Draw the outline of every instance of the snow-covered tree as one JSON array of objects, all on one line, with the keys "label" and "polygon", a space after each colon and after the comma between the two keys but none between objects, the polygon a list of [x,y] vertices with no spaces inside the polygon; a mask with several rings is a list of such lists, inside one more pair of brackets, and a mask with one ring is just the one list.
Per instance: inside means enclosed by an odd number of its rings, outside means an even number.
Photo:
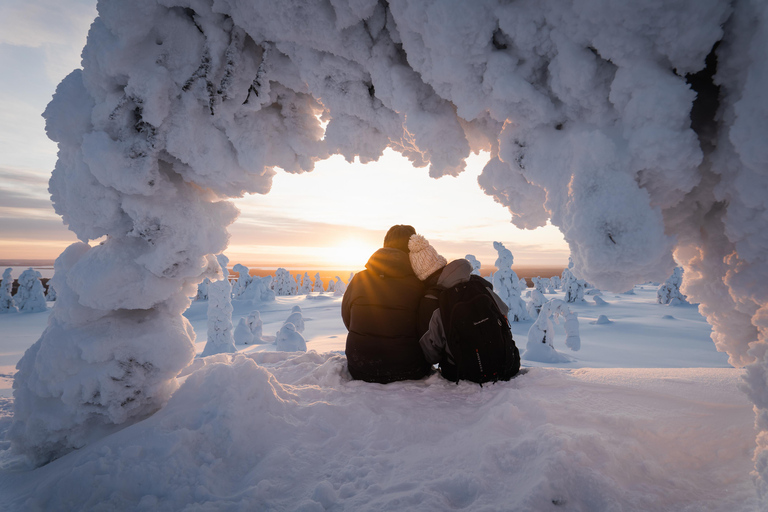
[{"label": "snow-covered tree", "polygon": [[346,287],[348,287],[355,274],[354,272],[350,272],[349,276],[346,282]]},{"label": "snow-covered tree", "polygon": [[336,280],[333,284],[333,288],[334,296],[343,296],[345,292],[347,287],[345,283],[343,282],[339,276],[336,276]]},{"label": "snow-covered tree", "polygon": [[296,294],[299,294],[299,291],[302,287],[302,276],[300,273],[296,273],[294,277],[294,281],[296,284]]},{"label": "snow-covered tree", "polygon": [[529,318],[537,318],[543,305],[547,300],[542,292],[535,288],[531,292],[530,299],[527,303],[526,308]]},{"label": "snow-covered tree", "polygon": [[267,302],[274,301],[276,294],[272,287],[272,276],[258,277],[260,276],[251,276],[250,282],[240,294],[237,299],[241,301],[262,302]]},{"label": "snow-covered tree", "polygon": [[676,267],[673,272],[673,274],[657,289],[657,302],[660,304],[668,304],[673,306],[678,305],[683,305],[688,304],[687,296],[683,294],[680,289],[683,278],[683,267]]},{"label": "snow-covered tree", "polygon": [[284,268],[278,268],[275,273],[274,280],[272,284],[274,292],[278,296],[285,296],[296,295],[298,288],[294,277]]},{"label": "snow-covered tree", "polygon": [[245,345],[254,343],[254,337],[249,327],[245,318],[240,318],[239,322],[235,328],[233,336],[235,344]]},{"label": "snow-covered tree", "polygon": [[260,312],[258,310],[254,310],[248,315],[247,320],[247,324],[250,331],[253,337],[253,343],[263,343],[263,322],[260,316]]},{"label": "snow-covered tree", "polygon": [[498,253],[498,257],[495,263],[497,270],[493,275],[493,286],[494,290],[509,308],[508,319],[515,322],[528,320],[527,308],[525,302],[521,296],[526,287],[521,287],[520,280],[515,272],[511,269],[514,259],[512,253],[499,242],[494,242],[494,248]]},{"label": "snow-covered tree", "polygon": [[251,286],[254,281],[253,277],[250,274],[249,268],[241,264],[235,264],[232,270],[238,274],[238,278],[233,285],[232,293],[234,299],[240,299],[246,292],[249,286]]},{"label": "snow-covered tree", "polygon": [[287,352],[307,351],[306,341],[300,333],[296,331],[296,327],[291,323],[289,322],[284,324],[278,332],[276,338],[276,350]]},{"label": "snow-covered tree", "polygon": [[309,294],[312,290],[314,284],[306,271],[303,277],[302,284],[299,290],[299,294],[304,295]]},{"label": "snow-covered tree", "polygon": [[322,293],[325,291],[324,288],[324,284],[320,276],[319,271],[315,276],[312,292],[318,292]]},{"label": "snow-covered tree", "polygon": [[262,277],[257,281],[254,282],[254,286],[250,288],[254,290],[253,298],[258,298],[261,302],[275,301],[275,293],[272,284],[273,278],[271,275]]},{"label": "snow-covered tree", "polygon": [[[81,446],[104,429],[112,431],[136,418],[149,416],[165,403],[178,386],[176,377],[195,355],[194,331],[180,310],[187,307],[198,280],[197,276],[185,278],[184,287],[169,287],[162,277],[146,277],[131,259],[131,244],[117,246],[109,237],[103,244],[93,247],[81,242],[70,245],[55,261],[52,283],[57,293],[57,299],[48,317],[47,326],[38,341],[29,348],[19,362],[14,387],[15,409],[13,424],[8,432],[14,452],[25,454],[34,465],[43,464]],[[221,271],[215,258],[205,256],[206,275],[214,276]],[[188,233],[197,233],[200,228],[194,225]],[[167,296],[168,302],[160,298],[166,292]]]},{"label": "snow-covered tree", "polygon": [[577,278],[569,271],[562,283],[562,288],[565,293],[564,297],[565,301],[570,303],[579,302],[583,302],[584,300],[585,281]]},{"label": "snow-covered tree", "polygon": [[5,313],[18,312],[18,309],[14,302],[12,294],[13,279],[11,275],[12,271],[12,268],[6,268],[3,274],[0,284],[0,314]]},{"label": "snow-covered tree", "polygon": [[572,270],[574,267],[573,257],[569,256],[568,265],[562,272],[560,277],[562,282],[566,281],[566,279],[572,277],[573,275]]},{"label": "snow-covered tree", "polygon": [[569,263],[568,268],[564,269],[561,275],[561,288],[565,293],[564,300],[569,303],[580,302],[584,302],[584,294],[587,284],[584,280],[576,277],[573,273],[574,264],[572,258],[569,257]]},{"label": "snow-covered tree", "polygon": [[202,282],[198,283],[197,288],[197,293],[195,297],[195,301],[207,301],[209,294],[209,287],[211,283],[210,279],[206,277]]},{"label": "snow-covered tree", "polygon": [[329,278],[328,286],[326,291],[330,293],[335,292],[335,282],[333,278],[331,278],[330,280]]},{"label": "snow-covered tree", "polygon": [[47,301],[51,302],[56,300],[56,292],[50,280],[49,280],[47,284],[48,286],[45,296],[46,301]]},{"label": "snow-covered tree", "polygon": [[233,335],[231,286],[227,278],[228,274],[228,258],[222,254],[216,256],[220,265],[223,276],[220,280],[212,282],[209,287],[209,294],[207,315],[208,331],[207,342],[201,356],[207,356],[215,354],[236,352]]},{"label": "snow-covered tree", "polygon": [[16,293],[13,298],[19,312],[27,312],[29,313],[46,311],[47,308],[43,286],[40,280],[41,276],[40,272],[36,271],[32,268],[29,268],[22,272],[18,279],[18,288]]},{"label": "snow-covered tree", "polygon": [[566,303],[559,299],[551,299],[542,305],[541,310],[538,317],[528,331],[528,341],[523,356],[526,360],[548,363],[561,363],[570,362],[571,359],[561,354],[554,348],[555,332],[554,323],[559,323],[560,318],[564,319],[564,326],[566,333],[565,345],[573,351],[578,351],[580,347],[580,340],[577,314],[570,311]]},{"label": "snow-covered tree", "polygon": [[465,257],[465,259],[469,261],[472,268],[471,274],[477,275],[479,276],[480,274],[481,264],[479,260],[473,255],[468,253]]},{"label": "snow-covered tree", "polygon": [[303,316],[301,308],[298,304],[292,307],[291,313],[285,321],[284,324],[290,323],[294,325],[294,329],[301,334],[305,328]]},{"label": "snow-covered tree", "polygon": [[556,275],[549,278],[552,285],[553,289],[560,289],[561,287],[561,277]]}]

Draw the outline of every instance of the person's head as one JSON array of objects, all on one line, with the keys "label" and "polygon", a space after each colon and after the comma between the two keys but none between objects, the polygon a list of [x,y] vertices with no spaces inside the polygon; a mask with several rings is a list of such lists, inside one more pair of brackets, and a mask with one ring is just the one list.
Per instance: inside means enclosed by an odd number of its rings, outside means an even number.
[{"label": "person's head", "polygon": [[409,252],[408,246],[409,240],[412,235],[416,234],[416,230],[410,225],[393,225],[385,235],[383,247],[395,248],[404,252],[407,253]]},{"label": "person's head", "polygon": [[431,275],[442,268],[447,264],[447,260],[437,252],[423,236],[418,234],[415,234],[410,237],[408,245],[410,250],[409,255],[410,262],[415,274],[420,280],[424,281]]}]

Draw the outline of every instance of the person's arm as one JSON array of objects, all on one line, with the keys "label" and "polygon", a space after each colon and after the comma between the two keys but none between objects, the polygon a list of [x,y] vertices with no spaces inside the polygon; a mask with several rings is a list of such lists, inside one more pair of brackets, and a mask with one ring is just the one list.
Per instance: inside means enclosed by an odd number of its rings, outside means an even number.
[{"label": "person's arm", "polygon": [[420,338],[419,342],[422,350],[428,363],[435,364],[440,362],[445,351],[447,341],[445,336],[439,308],[434,311],[430,320],[429,328],[425,334]]},{"label": "person's arm", "polygon": [[440,289],[432,287],[427,290],[424,296],[420,299],[419,308],[417,314],[417,323],[418,335],[422,336],[429,328],[432,316],[434,312],[439,306],[439,301]]},{"label": "person's arm", "polygon": [[355,284],[357,275],[355,275],[352,280],[351,280],[347,289],[343,296],[341,310],[342,317],[345,327],[349,330],[350,326],[350,322],[351,308],[353,300],[354,291],[356,287]]}]

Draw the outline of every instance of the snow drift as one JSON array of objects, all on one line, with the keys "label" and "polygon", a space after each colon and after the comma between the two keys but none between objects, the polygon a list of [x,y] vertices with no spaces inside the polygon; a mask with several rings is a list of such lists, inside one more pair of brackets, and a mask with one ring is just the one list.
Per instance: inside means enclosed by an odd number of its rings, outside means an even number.
[{"label": "snow drift", "polygon": [[[37,386],[52,350],[82,326],[129,311],[148,311],[176,324],[196,283],[217,273],[210,256],[226,248],[226,227],[237,213],[225,198],[268,191],[275,166],[294,173],[312,170],[315,161],[336,154],[371,162],[389,146],[435,177],[460,173],[470,152],[489,151],[492,158],[478,181],[485,191],[510,209],[514,224],[531,229],[549,220],[561,229],[571,248],[577,277],[618,292],[646,279],[663,280],[675,266],[673,255],[685,267],[688,297],[699,304],[714,328],[713,339],[735,365],[749,365],[744,387],[757,408],[759,429],[768,433],[768,323],[766,199],[768,173],[766,77],[768,73],[768,4],[755,0],[647,0],[630,3],[604,0],[432,1],[390,0],[280,2],[224,0],[102,0],[83,53],[83,67],[63,80],[45,113],[48,135],[59,144],[59,160],[49,183],[55,209],[83,242],[109,235],[105,243],[83,250],[55,284],[70,287],[56,306],[57,321],[26,356],[17,379],[17,447],[59,446],[58,454],[77,445],[51,427],[25,428],[43,403],[68,403],[71,387]],[[153,365],[169,352],[189,358],[190,339],[181,337],[171,346],[156,345],[144,357]],[[768,493],[768,434],[758,437],[759,490]],[[101,368],[135,351],[129,343],[86,363]],[[146,411],[160,407],[168,395],[141,388]],[[144,327],[126,324],[119,335],[127,340]],[[97,345],[107,336],[94,329],[90,343]],[[88,423],[90,415],[72,414],[73,422]],[[136,411],[110,418],[113,422],[127,421]]]},{"label": "snow drift", "polygon": [[221,354],[200,360],[164,409],[150,418],[30,473],[2,473],[7,492],[0,495],[0,505],[9,510],[235,510],[360,511],[530,510],[752,512],[758,501],[748,481],[751,412],[745,397],[732,394],[740,371],[732,368],[682,369],[586,369],[570,371],[534,367],[511,381],[483,387],[465,381],[456,385],[439,377],[381,385],[350,380],[343,355],[309,353],[262,352],[246,355]]}]

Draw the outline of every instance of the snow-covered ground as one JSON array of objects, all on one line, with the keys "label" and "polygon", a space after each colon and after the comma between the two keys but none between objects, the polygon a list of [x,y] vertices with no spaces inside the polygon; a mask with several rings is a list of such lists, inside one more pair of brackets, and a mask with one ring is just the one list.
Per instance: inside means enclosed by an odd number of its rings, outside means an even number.
[{"label": "snow-covered ground", "polygon": [[[259,306],[265,335],[274,335],[296,304],[303,309],[309,353],[275,353],[273,345],[238,346],[239,353],[196,359],[180,376],[181,385],[164,409],[156,414],[34,471],[5,456],[0,474],[0,510],[46,510],[374,510],[753,511],[760,508],[750,476],[755,435],[752,406],[737,388],[742,371],[729,366],[725,355],[715,351],[709,327],[693,306],[664,307],[655,303],[656,286],[636,286],[633,294],[602,293],[607,305],[597,306],[589,294],[585,303],[571,307],[579,314],[582,349],[575,353],[566,348],[561,325],[554,347],[574,361],[554,367],[523,360],[525,371],[511,382],[480,387],[470,383],[451,384],[434,375],[424,380],[380,385],[349,380],[343,353],[346,331],[339,316],[340,298],[323,295],[280,297],[273,303]],[[0,439],[10,424],[12,367],[44,329],[47,313],[0,315],[0,397],[2,408]],[[198,334],[197,352],[206,344],[206,302],[195,302],[185,314]],[[250,303],[234,301],[233,324],[255,309]],[[513,332],[522,351],[531,322],[513,324]],[[611,319],[609,324],[592,324],[601,313]]]}]

